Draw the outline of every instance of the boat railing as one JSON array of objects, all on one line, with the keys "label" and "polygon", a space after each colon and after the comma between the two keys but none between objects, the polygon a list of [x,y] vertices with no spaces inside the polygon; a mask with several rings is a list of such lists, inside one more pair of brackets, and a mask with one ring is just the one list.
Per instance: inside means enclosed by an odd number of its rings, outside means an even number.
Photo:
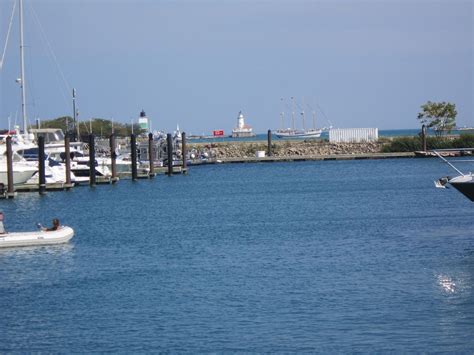
[{"label": "boat railing", "polygon": [[[447,148],[445,149],[435,149],[431,150],[434,154],[447,164],[458,173],[463,176],[465,176],[471,174],[471,173],[466,174],[461,171],[453,165],[453,163],[448,160],[447,157],[443,156],[442,152],[458,152],[462,153],[469,152],[474,152],[474,148]],[[474,162],[474,160],[471,159],[467,160],[461,160],[457,159],[455,163],[468,162]]]}]

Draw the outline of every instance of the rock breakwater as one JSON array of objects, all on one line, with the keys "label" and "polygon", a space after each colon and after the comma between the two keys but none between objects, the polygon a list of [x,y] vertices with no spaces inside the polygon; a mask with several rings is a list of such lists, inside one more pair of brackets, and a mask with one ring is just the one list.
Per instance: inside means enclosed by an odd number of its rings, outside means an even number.
[{"label": "rock breakwater", "polygon": [[[274,142],[272,145],[273,156],[278,157],[305,156],[319,156],[345,154],[357,154],[380,153],[382,149],[383,143],[374,142],[360,143],[333,143],[317,141],[313,142],[301,141],[285,141],[281,142]],[[206,152],[211,157],[216,159],[241,158],[255,157],[257,151],[267,151],[267,144],[258,142],[223,142],[219,143],[214,143],[202,144],[198,143],[190,144],[190,148],[200,152]]]}]

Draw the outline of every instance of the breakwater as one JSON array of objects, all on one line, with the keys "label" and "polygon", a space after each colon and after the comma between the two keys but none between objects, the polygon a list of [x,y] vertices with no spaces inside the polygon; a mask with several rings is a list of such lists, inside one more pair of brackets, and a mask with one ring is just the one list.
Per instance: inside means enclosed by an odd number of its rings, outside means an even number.
[{"label": "breakwater", "polygon": [[[324,141],[279,141],[271,143],[272,156],[279,158],[290,157],[321,156],[344,155],[350,154],[353,155],[361,155],[381,153],[383,144],[378,142],[352,143],[331,143]],[[268,148],[267,144],[259,141],[251,142],[232,142],[210,143],[189,143],[191,152],[193,151],[206,154],[211,158],[222,160],[241,158],[243,159],[256,157],[257,151],[263,151],[267,152]]]}]

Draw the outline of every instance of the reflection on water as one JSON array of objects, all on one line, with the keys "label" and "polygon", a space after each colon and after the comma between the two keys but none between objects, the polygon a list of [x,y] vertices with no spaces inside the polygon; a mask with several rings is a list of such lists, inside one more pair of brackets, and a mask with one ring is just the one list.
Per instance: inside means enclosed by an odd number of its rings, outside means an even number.
[{"label": "reflection on water", "polygon": [[20,258],[17,260],[24,261],[30,258],[35,258],[43,256],[69,256],[74,250],[74,243],[67,243],[63,244],[44,246],[32,246],[18,247],[0,248],[0,263],[2,258],[11,257]]},{"label": "reflection on water", "polygon": [[438,275],[438,283],[444,291],[448,293],[452,293],[456,292],[457,289],[456,284],[452,278],[448,276],[444,275]]},{"label": "reflection on water", "polygon": [[28,285],[40,282],[46,285],[51,283],[63,275],[71,273],[74,268],[74,260],[75,248],[73,243],[59,245],[6,248],[0,248],[0,281],[0,289],[7,288],[8,283],[15,288],[29,287]]}]

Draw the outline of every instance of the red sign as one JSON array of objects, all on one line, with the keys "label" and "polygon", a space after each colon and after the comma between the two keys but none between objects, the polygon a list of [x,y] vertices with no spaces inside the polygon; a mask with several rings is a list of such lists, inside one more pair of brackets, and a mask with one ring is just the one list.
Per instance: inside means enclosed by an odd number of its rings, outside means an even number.
[{"label": "red sign", "polygon": [[214,130],[213,132],[213,136],[224,136],[224,130]]}]

